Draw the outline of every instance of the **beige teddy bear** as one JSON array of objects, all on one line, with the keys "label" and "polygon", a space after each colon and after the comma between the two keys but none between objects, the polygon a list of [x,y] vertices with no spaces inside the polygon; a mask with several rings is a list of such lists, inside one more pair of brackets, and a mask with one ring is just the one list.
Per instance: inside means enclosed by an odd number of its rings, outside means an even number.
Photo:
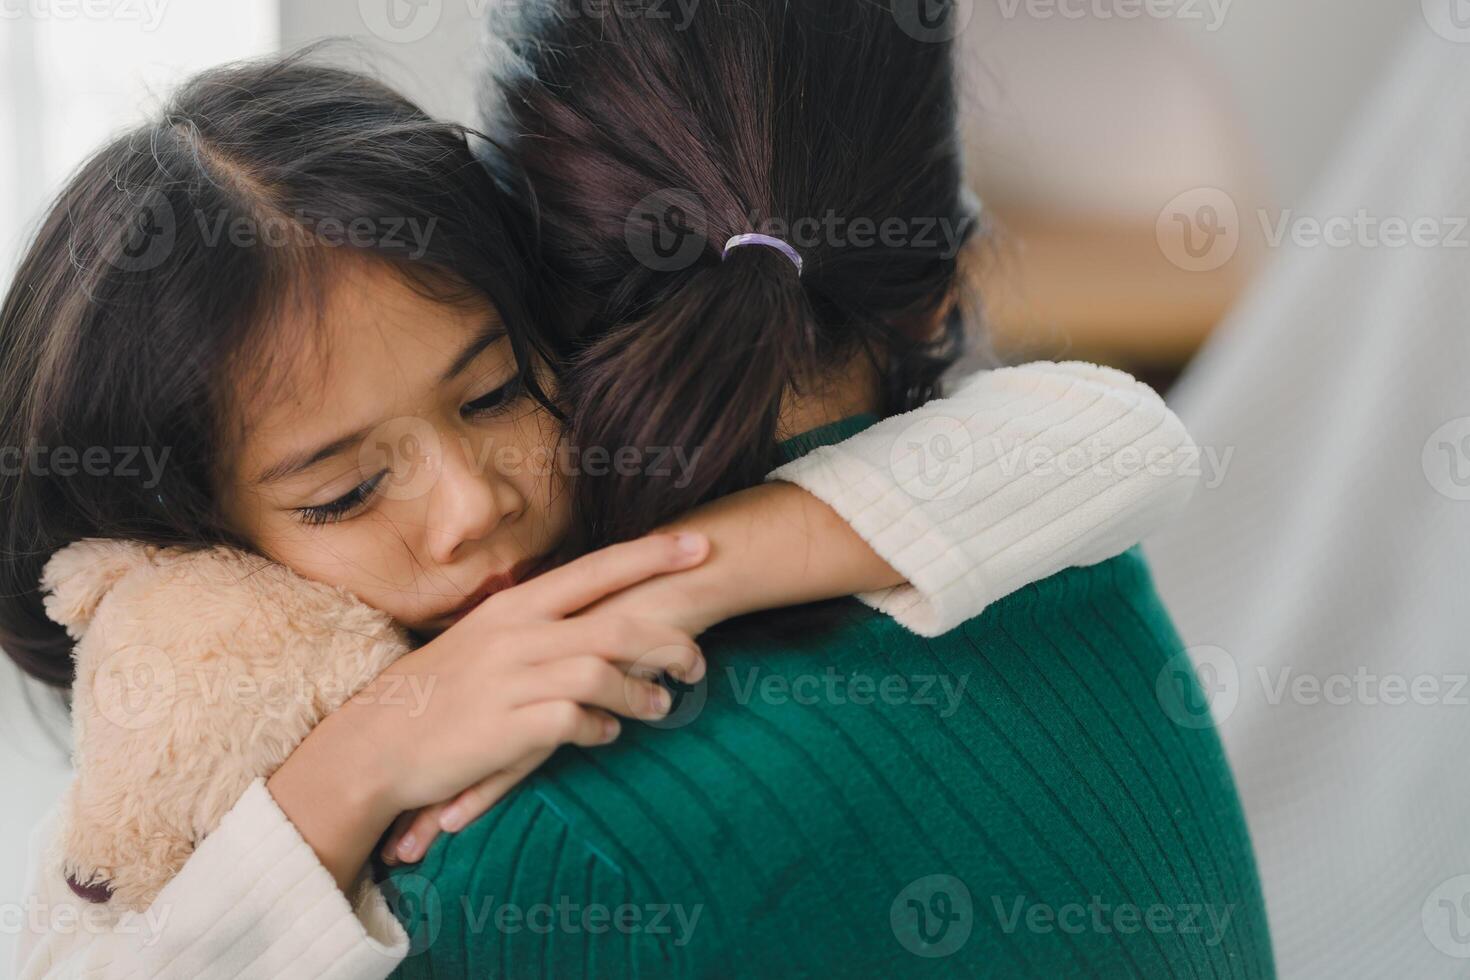
[{"label": "beige teddy bear", "polygon": [[120,911],[145,909],[254,779],[272,774],[318,722],[355,694],[409,648],[407,637],[389,618],[342,591],[303,579],[283,566],[230,548],[162,549],[132,542],[89,540],[70,545],[52,557],[43,574],[46,613],[76,639],[73,695],[74,779],[62,802],[61,869],[77,894]]}]

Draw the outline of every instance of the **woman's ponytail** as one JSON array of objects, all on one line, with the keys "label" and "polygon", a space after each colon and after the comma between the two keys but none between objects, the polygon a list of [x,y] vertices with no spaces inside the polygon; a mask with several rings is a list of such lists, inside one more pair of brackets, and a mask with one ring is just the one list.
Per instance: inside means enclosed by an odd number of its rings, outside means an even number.
[{"label": "woman's ponytail", "polygon": [[[568,380],[567,401],[585,410],[572,412],[569,439],[582,461],[573,475],[574,509],[587,529],[588,544],[622,540],[644,532],[703,501],[758,483],[775,462],[778,415],[785,391],[816,359],[809,307],[795,269],[786,258],[766,248],[737,249],[722,263],[702,267],[675,293],[643,318],[610,329],[579,354]],[[589,466],[591,448],[597,447],[596,459],[610,459],[611,473]]]},{"label": "woman's ponytail", "polygon": [[[915,31],[896,0],[752,0],[694,5],[674,21],[633,5],[590,18],[571,0],[541,0],[495,8],[490,34],[503,47],[492,60],[485,115],[497,173],[524,173],[548,291],[543,320],[571,337],[561,399],[571,416],[572,485],[583,530],[575,545],[599,545],[647,531],[693,505],[759,481],[774,464],[782,397],[806,384],[821,385],[864,356],[879,373],[884,415],[907,410],[934,396],[940,374],[959,354],[959,261],[976,219],[963,187],[951,45],[932,31]],[[802,270],[776,247],[741,247],[721,258],[727,239],[749,232],[780,239],[800,254]]]}]

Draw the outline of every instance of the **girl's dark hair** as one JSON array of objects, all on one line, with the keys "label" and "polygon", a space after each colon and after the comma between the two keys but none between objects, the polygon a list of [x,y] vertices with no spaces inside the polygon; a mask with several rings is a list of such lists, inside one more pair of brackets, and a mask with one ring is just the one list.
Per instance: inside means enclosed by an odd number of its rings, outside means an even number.
[{"label": "girl's dark hair", "polygon": [[[559,322],[577,339],[560,401],[573,413],[568,438],[580,450],[679,447],[700,454],[692,477],[651,467],[613,467],[572,480],[584,547],[635,536],[702,501],[758,482],[775,462],[778,409],[789,386],[799,390],[854,356],[869,355],[883,380],[883,415],[905,411],[929,399],[962,348],[961,257],[977,218],[963,184],[952,45],[898,0],[709,0],[690,7],[632,2],[591,13],[575,0],[512,3],[492,16],[491,35],[498,38],[484,95],[485,128],[507,152],[490,163],[526,180],[542,247],[546,295],[559,301],[543,322]],[[742,247],[720,261],[726,239],[747,232],[767,232],[793,243],[806,263],[800,279],[788,258],[768,247]]]},{"label": "girl's dark hair", "polygon": [[[164,545],[236,542],[219,514],[215,490],[232,400],[221,393],[261,385],[272,375],[265,355],[301,357],[302,345],[285,342],[270,326],[321,301],[332,264],[351,256],[378,261],[446,301],[483,297],[498,306],[522,366],[534,365],[526,310],[525,245],[517,240],[502,195],[469,147],[464,129],[434,121],[413,104],[368,77],[311,62],[309,54],[212,70],[183,85],[154,120],[113,140],[79,169],[48,212],[16,275],[0,313],[0,503],[5,513],[0,550],[0,645],[26,672],[53,686],[67,686],[72,676],[69,640],[44,614],[37,585],[44,564],[62,545],[86,537],[131,538]],[[533,374],[525,382],[541,397]]]}]

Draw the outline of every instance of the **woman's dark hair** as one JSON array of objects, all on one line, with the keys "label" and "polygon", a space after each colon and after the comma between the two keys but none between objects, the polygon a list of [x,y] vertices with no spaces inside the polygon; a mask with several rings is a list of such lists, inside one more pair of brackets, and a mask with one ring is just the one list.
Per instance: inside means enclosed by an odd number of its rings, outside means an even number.
[{"label": "woman's dark hair", "polygon": [[[308,54],[211,70],[185,84],[154,119],[112,141],[80,168],[50,209],[15,276],[0,313],[0,503],[5,513],[0,550],[0,645],[27,673],[59,688],[71,681],[70,639],[44,613],[37,588],[41,570],[56,549],[85,537],[131,538],[163,545],[237,543],[221,518],[215,492],[231,399],[222,393],[269,382],[269,357],[296,359],[311,339],[290,343],[270,327],[321,301],[333,264],[352,256],[381,263],[444,301],[487,299],[499,308],[522,366],[534,365],[526,309],[525,244],[518,241],[502,194],[471,151],[463,128],[433,121],[414,105],[369,77],[312,62]],[[539,398],[536,378],[522,375]]]},{"label": "woman's dark hair", "polygon": [[[526,178],[542,251],[545,294],[559,302],[541,321],[561,323],[576,340],[560,400],[572,413],[568,439],[580,449],[679,447],[699,454],[693,478],[637,466],[578,476],[572,483],[583,548],[635,536],[705,500],[758,482],[775,462],[779,406],[789,386],[799,390],[855,356],[870,356],[883,381],[883,415],[908,410],[929,399],[962,348],[961,257],[977,218],[963,184],[952,45],[898,0],[709,0],[690,7],[632,2],[593,12],[573,0],[512,3],[492,16],[491,35],[498,39],[484,93],[484,128],[506,152],[490,165]],[[802,277],[782,253],[767,247],[743,247],[720,259],[727,238],[749,231],[770,233],[793,244],[806,263]]]}]

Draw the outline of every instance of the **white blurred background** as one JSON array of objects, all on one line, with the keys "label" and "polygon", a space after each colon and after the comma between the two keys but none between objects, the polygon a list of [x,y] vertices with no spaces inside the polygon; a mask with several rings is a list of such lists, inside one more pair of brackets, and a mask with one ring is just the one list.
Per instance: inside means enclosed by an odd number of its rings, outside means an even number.
[{"label": "white blurred background", "polygon": [[[1252,216],[1303,207],[1403,46],[1439,44],[1438,53],[1470,64],[1470,46],[1446,32],[1470,21],[1467,0],[1174,0],[974,0],[973,20],[964,35],[973,180],[995,222],[997,250],[984,275],[997,346],[1010,353],[1088,357],[1128,368],[1163,386],[1177,377],[1274,256]],[[46,201],[90,148],[149,109],[173,82],[208,64],[299,46],[322,37],[352,37],[363,46],[353,60],[375,66],[434,113],[473,122],[473,77],[481,0],[0,0],[0,285],[5,283]],[[0,911],[16,908],[26,833],[65,779],[64,750],[41,727],[12,669],[0,665],[0,762],[8,787],[0,829]],[[1239,246],[1226,260],[1191,268],[1160,231],[1181,198],[1190,211],[1200,192],[1223,192],[1240,213]],[[1273,924],[1284,966],[1302,973],[1315,953]],[[0,917],[0,963],[10,962],[13,917]]]}]

